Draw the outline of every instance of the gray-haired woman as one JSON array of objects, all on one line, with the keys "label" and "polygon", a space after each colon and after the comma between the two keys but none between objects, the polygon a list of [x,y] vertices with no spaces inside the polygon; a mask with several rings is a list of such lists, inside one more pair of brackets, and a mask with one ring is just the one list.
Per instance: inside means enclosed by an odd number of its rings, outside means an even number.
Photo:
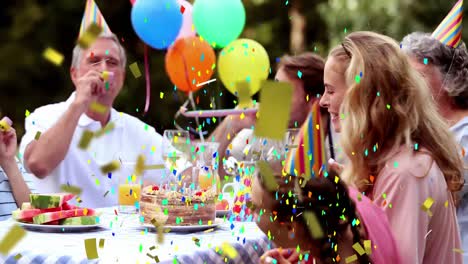
[{"label": "gray-haired woman", "polygon": [[[402,41],[401,46],[402,50],[408,54],[412,64],[425,78],[431,90],[434,99],[442,116],[446,119],[462,149],[461,152],[464,157],[465,167],[464,179],[466,183],[468,178],[468,72],[468,52],[464,42],[455,48],[444,45],[427,33],[416,32],[408,35]],[[457,211],[457,216],[459,224],[464,252],[468,252],[468,185],[465,184],[459,195],[460,200]],[[468,255],[464,255],[464,262],[468,262]]]}]

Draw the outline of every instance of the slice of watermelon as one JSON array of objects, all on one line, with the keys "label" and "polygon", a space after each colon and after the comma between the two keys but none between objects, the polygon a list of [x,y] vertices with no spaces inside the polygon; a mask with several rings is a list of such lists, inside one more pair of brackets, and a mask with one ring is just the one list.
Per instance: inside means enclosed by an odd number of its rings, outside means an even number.
[{"label": "slice of watermelon", "polygon": [[62,225],[94,225],[98,223],[99,223],[99,216],[82,216],[80,217],[73,217],[61,220],[60,223]]},{"label": "slice of watermelon", "polygon": [[65,202],[62,206],[63,210],[79,209],[80,207],[70,204],[67,202]]},{"label": "slice of watermelon", "polygon": [[63,208],[59,207],[58,208],[42,209],[26,209],[22,210],[18,209],[12,212],[12,218],[18,221],[25,222],[33,222],[33,217],[43,213],[53,212],[57,212],[63,210],[61,209]]},{"label": "slice of watermelon", "polygon": [[26,202],[22,204],[21,209],[22,210],[28,209],[32,209],[32,207],[30,203],[28,202]]},{"label": "slice of watermelon", "polygon": [[59,193],[55,194],[30,194],[30,198],[31,206],[34,208],[39,209],[43,209],[56,208],[61,206],[66,202],[70,200],[75,196],[74,194],[64,193]]},{"label": "slice of watermelon", "polygon": [[66,218],[84,216],[91,216],[95,215],[95,210],[86,208],[79,208],[81,209],[65,210],[54,212],[43,213],[33,217],[33,222],[36,224],[42,224],[57,220],[66,219]]}]

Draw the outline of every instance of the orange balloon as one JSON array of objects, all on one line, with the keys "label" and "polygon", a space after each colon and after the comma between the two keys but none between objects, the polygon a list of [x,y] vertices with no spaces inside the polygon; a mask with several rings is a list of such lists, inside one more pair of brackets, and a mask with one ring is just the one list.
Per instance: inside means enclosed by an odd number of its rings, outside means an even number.
[{"label": "orange balloon", "polygon": [[186,92],[194,92],[203,87],[203,85],[196,86],[199,84],[210,80],[214,70],[216,58],[213,48],[205,41],[197,37],[189,37],[178,39],[173,46],[169,48],[165,58],[165,67],[171,81],[180,90]]}]

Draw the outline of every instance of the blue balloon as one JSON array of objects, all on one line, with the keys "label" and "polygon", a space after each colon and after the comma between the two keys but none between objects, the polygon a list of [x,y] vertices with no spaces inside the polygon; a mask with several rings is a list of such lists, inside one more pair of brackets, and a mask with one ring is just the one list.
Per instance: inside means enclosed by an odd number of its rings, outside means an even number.
[{"label": "blue balloon", "polygon": [[134,29],[140,39],[150,46],[157,49],[165,49],[173,43],[178,35],[182,25],[182,15],[180,11],[180,4],[178,4],[177,0],[137,0],[132,8],[131,15],[131,21]]}]

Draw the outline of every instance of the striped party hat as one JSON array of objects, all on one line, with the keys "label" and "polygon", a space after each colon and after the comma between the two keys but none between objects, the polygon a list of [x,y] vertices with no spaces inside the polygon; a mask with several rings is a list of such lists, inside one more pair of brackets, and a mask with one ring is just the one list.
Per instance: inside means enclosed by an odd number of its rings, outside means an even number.
[{"label": "striped party hat", "polygon": [[313,104],[311,112],[296,137],[294,144],[297,148],[293,149],[289,154],[285,162],[284,169],[289,175],[302,176],[307,180],[313,177],[320,177],[325,168],[326,157],[325,144],[325,132],[321,125],[320,108],[318,100]]},{"label": "striped party hat", "polygon": [[461,43],[462,29],[463,4],[463,0],[459,0],[444,19],[432,34],[432,36],[438,40],[442,43],[448,46],[455,48]]},{"label": "striped party hat", "polygon": [[95,1],[93,0],[86,0],[86,5],[80,28],[80,30],[78,38],[82,37],[82,36],[90,25],[95,24],[101,28],[102,28],[102,33],[111,33],[111,31],[104,18]]}]

